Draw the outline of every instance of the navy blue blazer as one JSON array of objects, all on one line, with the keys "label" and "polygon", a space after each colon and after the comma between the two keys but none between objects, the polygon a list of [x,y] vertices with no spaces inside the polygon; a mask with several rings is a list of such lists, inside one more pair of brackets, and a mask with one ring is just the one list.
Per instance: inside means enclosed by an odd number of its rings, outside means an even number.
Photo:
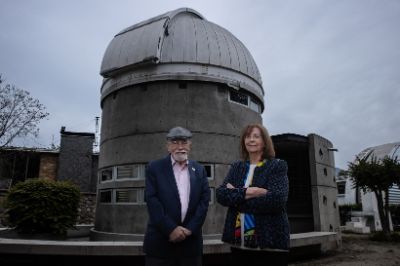
[{"label": "navy blue blazer", "polygon": [[[162,258],[166,258],[175,253],[178,247],[183,256],[188,256],[188,257],[201,255],[203,250],[202,227],[206,217],[210,198],[210,191],[206,172],[203,166],[196,162],[189,160],[188,168],[190,177],[190,195],[188,208],[186,216],[183,222],[181,220],[181,205],[178,190],[173,171],[170,155],[162,159],[150,162],[146,169],[146,177],[145,198],[147,205],[149,216],[147,227],[144,240],[144,253],[149,256]],[[169,235],[179,225],[191,230],[192,234],[183,241],[176,243],[169,242]]]}]

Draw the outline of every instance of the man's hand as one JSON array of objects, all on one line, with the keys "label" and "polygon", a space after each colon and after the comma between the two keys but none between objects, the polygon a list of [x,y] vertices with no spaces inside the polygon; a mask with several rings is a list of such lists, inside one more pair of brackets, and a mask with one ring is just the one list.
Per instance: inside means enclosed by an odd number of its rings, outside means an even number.
[{"label": "man's hand", "polygon": [[181,226],[177,226],[170,234],[169,237],[169,241],[174,243],[179,242],[180,242],[186,239],[186,237],[191,235],[192,233],[191,231],[186,228],[185,228]]},{"label": "man's hand", "polygon": [[246,192],[245,199],[249,199],[262,196],[265,196],[267,192],[267,190],[263,188],[257,187],[248,187],[246,190]]},{"label": "man's hand", "polygon": [[182,227],[181,227],[186,237],[190,236],[192,233],[189,229]]}]

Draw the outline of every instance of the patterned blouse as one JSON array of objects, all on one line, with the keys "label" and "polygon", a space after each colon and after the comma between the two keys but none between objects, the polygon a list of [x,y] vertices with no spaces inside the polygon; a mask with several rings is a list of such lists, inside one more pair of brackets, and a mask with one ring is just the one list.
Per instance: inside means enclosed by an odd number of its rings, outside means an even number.
[{"label": "patterned blouse", "polygon": [[[240,247],[260,249],[268,249],[289,250],[290,232],[286,208],[289,187],[287,173],[287,164],[284,160],[276,159],[271,159],[258,164],[254,171],[252,182],[249,186],[261,187],[267,189],[267,194],[264,196],[245,200],[246,189],[245,184],[249,170],[249,163],[241,161],[236,162],[231,166],[230,170],[223,183],[216,191],[216,197],[218,202],[224,206],[228,207],[222,238],[222,241]],[[244,242],[242,245],[242,239],[240,227],[242,226],[242,220],[244,220]],[[227,182],[231,184],[236,188],[232,189],[226,187]]]}]

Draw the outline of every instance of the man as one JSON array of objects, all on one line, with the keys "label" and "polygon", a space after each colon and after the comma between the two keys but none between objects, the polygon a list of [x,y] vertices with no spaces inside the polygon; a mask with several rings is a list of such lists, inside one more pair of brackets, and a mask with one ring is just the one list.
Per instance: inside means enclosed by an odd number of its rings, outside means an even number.
[{"label": "man", "polygon": [[192,135],[190,131],[181,127],[173,127],[167,135],[167,148],[169,155],[165,158],[150,162],[146,170],[146,182],[145,195],[149,216],[147,228],[144,240],[144,251],[146,255],[146,266],[171,265],[181,265],[200,266],[202,262],[203,241],[201,229],[207,214],[210,196],[210,192],[206,172],[203,166],[194,161],[188,160],[188,156],[191,148],[191,139]]}]

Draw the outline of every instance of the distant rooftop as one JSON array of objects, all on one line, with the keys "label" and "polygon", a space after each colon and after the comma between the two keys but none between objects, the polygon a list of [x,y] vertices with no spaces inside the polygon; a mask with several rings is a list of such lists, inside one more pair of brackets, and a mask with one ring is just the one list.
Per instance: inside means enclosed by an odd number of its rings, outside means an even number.
[{"label": "distant rooftop", "polygon": [[383,159],[386,156],[393,158],[397,157],[398,160],[400,160],[400,142],[396,142],[392,143],[389,143],[376,146],[367,148],[360,152],[357,156],[358,158],[362,159],[366,158],[370,159],[374,157],[379,160],[379,159]]}]

